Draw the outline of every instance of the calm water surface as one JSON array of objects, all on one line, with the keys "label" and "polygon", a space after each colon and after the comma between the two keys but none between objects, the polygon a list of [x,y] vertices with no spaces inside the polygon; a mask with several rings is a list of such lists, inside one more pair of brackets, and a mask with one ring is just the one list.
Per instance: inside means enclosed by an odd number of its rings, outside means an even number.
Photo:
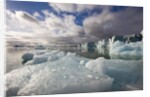
[{"label": "calm water surface", "polygon": [[[29,48],[19,47],[15,48],[17,47],[7,47],[6,54],[6,73],[7,73],[15,69],[20,68],[24,66],[22,63],[23,59],[22,61],[22,55],[25,53],[30,52],[28,51],[33,50],[33,48]],[[58,47],[60,48],[56,47],[58,48],[54,47],[50,47],[52,48],[48,48],[48,50],[56,50],[56,49],[66,52],[66,53],[69,52],[75,53],[80,56],[88,58],[95,59],[99,57],[103,57],[108,58],[110,57],[107,55],[102,55],[100,54],[95,50],[90,49],[92,50],[81,49],[76,47],[67,47],[69,48],[63,47]]]}]

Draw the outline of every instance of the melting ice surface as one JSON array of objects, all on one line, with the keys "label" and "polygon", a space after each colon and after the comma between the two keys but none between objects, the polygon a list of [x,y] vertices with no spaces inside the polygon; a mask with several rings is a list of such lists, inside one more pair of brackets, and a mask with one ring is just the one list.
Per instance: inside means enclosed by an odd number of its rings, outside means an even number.
[{"label": "melting ice surface", "polygon": [[79,56],[74,53],[64,53],[63,51],[59,51],[55,50],[54,51],[40,50],[34,50],[27,53],[25,54],[30,56],[32,52],[33,58],[25,63],[25,66],[21,68],[17,69],[14,70],[6,74],[6,92],[7,96],[24,95],[46,95],[50,94],[67,93],[91,92],[109,91],[118,90],[137,90],[142,89],[143,83],[142,64],[142,60],[130,60],[110,59],[106,59],[102,57],[100,57],[96,59],[92,59],[86,58]]}]

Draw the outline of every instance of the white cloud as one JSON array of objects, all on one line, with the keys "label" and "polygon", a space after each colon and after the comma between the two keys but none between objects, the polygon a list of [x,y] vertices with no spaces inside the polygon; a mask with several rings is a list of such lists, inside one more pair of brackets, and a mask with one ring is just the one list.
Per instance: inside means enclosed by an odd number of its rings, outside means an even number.
[{"label": "white cloud", "polygon": [[79,36],[77,35],[81,32],[83,32],[83,28],[80,26],[76,24],[75,23],[75,17],[72,15],[64,15],[64,18],[59,17],[55,15],[54,14],[49,12],[45,10],[45,11],[42,12],[48,17],[46,17],[44,22],[42,23],[45,23],[45,26],[48,30],[49,31],[52,33],[53,33],[53,37],[60,37],[75,36]]},{"label": "white cloud", "polygon": [[37,22],[36,18],[29,14],[30,13],[20,11],[16,11],[15,14],[17,18],[18,20],[19,18],[19,21],[27,23],[31,23],[32,22],[34,24],[38,24],[38,20]]},{"label": "white cloud", "polygon": [[6,29],[7,31],[6,36],[8,43],[14,44],[19,43],[24,43],[22,44],[30,43],[32,44],[38,42],[47,43],[45,42],[47,41],[43,42],[44,40],[44,36],[43,35],[47,32],[43,31],[46,29],[42,28],[40,21],[37,20],[37,19],[26,12],[20,11],[10,12],[12,11],[7,10],[6,15],[6,25],[7,29]]},{"label": "white cloud", "polygon": [[34,17],[38,18],[42,18],[42,17],[38,12],[34,12],[33,15]]},{"label": "white cloud", "polygon": [[[72,15],[64,15],[64,18],[59,17],[48,11],[46,10],[42,12],[46,15],[46,16],[44,20],[38,20],[37,17],[39,14],[35,12],[33,15],[30,14],[26,12],[20,11],[10,12],[12,11],[7,10],[6,14],[7,22],[7,34],[6,34],[9,41],[14,41],[14,39],[21,40],[19,41],[26,42],[38,42],[36,43],[43,42],[41,43],[57,42],[61,36],[62,39],[68,37],[75,37],[82,36],[82,34],[79,34],[84,32],[82,27],[75,24],[74,19],[75,21],[75,17]],[[25,40],[25,41],[21,41],[23,40]],[[16,43],[15,41],[14,43]],[[38,41],[35,41],[36,40]],[[63,40],[62,41],[63,43]]]},{"label": "white cloud", "polygon": [[55,10],[59,12],[60,11],[74,12],[76,8],[75,4],[68,4],[62,3],[64,4],[56,3],[49,3],[49,5],[55,9]]},{"label": "white cloud", "polygon": [[25,32],[23,31],[27,32],[25,31],[32,32],[33,31],[33,27],[34,29],[39,27],[39,23],[37,19],[36,21],[36,18],[35,18],[26,12],[18,11],[14,12],[14,13],[8,10],[6,12],[6,19],[7,17],[6,21],[7,25],[5,26],[7,26],[7,30],[16,31],[20,31]]},{"label": "white cloud", "polygon": [[98,6],[92,5],[87,5],[83,4],[85,5],[81,4],[74,4],[60,3],[50,3],[48,4],[52,7],[58,12],[62,11],[67,12],[81,12],[87,10],[91,10],[95,8],[96,7]]}]

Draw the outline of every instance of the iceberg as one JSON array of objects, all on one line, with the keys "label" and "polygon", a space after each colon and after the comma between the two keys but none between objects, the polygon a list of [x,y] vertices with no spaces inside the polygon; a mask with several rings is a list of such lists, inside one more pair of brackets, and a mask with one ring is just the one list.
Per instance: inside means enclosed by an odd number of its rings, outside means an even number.
[{"label": "iceberg", "polygon": [[83,52],[91,52],[95,51],[96,46],[95,42],[87,42],[89,43],[85,43],[81,44],[81,48]]},{"label": "iceberg", "polygon": [[[69,53],[64,56],[63,56],[56,60],[58,61],[48,61],[34,65],[33,64],[29,65],[27,65],[22,68],[17,69],[11,72],[6,74],[6,83],[7,81],[6,87],[7,95],[23,95],[43,95],[50,94],[67,93],[86,92],[90,92],[107,91],[111,90],[112,84],[114,79],[105,74],[95,73],[94,73],[86,68],[85,65],[90,59],[79,57],[73,54]],[[35,61],[34,57],[32,61]],[[82,63],[80,66],[80,62]],[[58,53],[59,54],[62,52]]]},{"label": "iceberg", "polygon": [[110,55],[108,56],[112,59],[118,59],[133,60],[139,60],[143,59],[143,48],[142,35],[140,34],[138,35],[122,36],[114,36],[108,40],[104,39],[106,40],[97,41],[99,42],[95,43],[96,45],[96,50],[97,50],[99,54],[104,55]]},{"label": "iceberg", "polygon": [[99,54],[104,55],[108,55],[109,54],[108,51],[109,53],[108,40],[100,40],[102,41],[98,41],[96,44],[95,42],[96,46],[96,50],[97,50]]},{"label": "iceberg", "polygon": [[33,53],[26,53],[22,55],[23,62],[22,60],[22,62],[23,64],[27,62],[28,61],[33,59]]},{"label": "iceberg", "polygon": [[97,58],[96,60],[92,60],[86,63],[85,66],[88,69],[94,72],[99,72],[101,74],[103,73],[108,75],[113,78],[114,78],[113,86],[113,90],[119,90],[123,89],[124,90],[128,90],[129,87],[132,87],[132,89],[142,89],[143,82],[142,78],[143,80],[143,61],[141,60],[130,60],[126,61],[128,60],[113,59],[109,60],[102,58]]},{"label": "iceberg", "polygon": [[83,51],[84,52],[96,52],[100,55],[105,57],[106,58],[117,59],[134,60],[141,60],[143,57],[143,42],[142,40],[143,36],[141,31],[141,34],[130,35],[122,36],[112,36],[111,38],[107,39],[100,40],[96,42],[90,42],[81,44],[81,48]]},{"label": "iceberg", "polygon": [[126,43],[118,41],[116,41],[112,44],[111,44],[109,52],[109,54],[112,60],[113,59],[119,59],[134,60],[139,60],[143,59],[143,42],[138,42],[130,43]]},{"label": "iceberg", "polygon": [[83,43],[82,45],[81,43],[81,48],[83,52],[87,52],[88,50],[88,43]]}]

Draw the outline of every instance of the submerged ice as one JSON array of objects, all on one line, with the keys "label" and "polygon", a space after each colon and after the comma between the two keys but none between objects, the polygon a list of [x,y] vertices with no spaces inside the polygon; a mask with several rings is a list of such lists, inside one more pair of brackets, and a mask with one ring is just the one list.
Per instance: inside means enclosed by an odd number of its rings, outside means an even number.
[{"label": "submerged ice", "polygon": [[45,95],[49,94],[66,93],[87,92],[98,92],[102,91],[119,90],[138,89],[142,89],[142,60],[135,61],[133,60],[127,60],[113,59],[109,60],[102,57],[100,57],[94,60],[95,59],[90,59],[79,56],[74,53],[69,53],[71,52],[66,53],[62,51],[58,51],[56,50],[49,52],[51,51],[41,50],[34,50],[36,51],[31,51],[30,54],[25,54],[22,56],[27,55],[34,55],[33,56],[32,60],[28,61],[23,68],[20,68],[12,71],[6,74],[6,92],[8,96],[11,95],[11,96],[20,95]]}]

